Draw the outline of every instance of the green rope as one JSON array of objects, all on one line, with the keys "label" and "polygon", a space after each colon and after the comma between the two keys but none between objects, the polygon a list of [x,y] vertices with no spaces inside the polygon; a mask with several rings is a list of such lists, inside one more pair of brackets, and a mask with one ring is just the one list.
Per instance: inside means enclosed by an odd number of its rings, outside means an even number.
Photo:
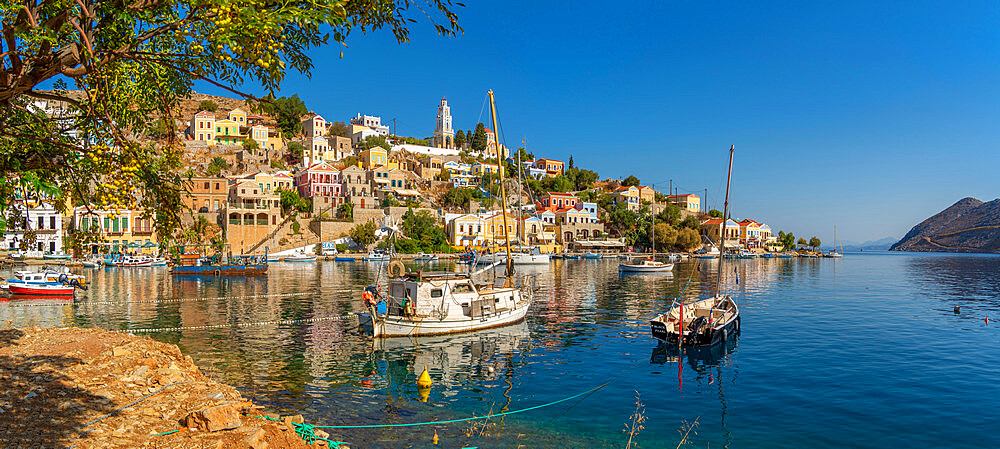
[{"label": "green rope", "polygon": [[[551,406],[590,394],[608,385],[607,382],[596,387],[568,397],[554,401],[527,408],[511,411],[467,418],[427,422],[400,424],[351,425],[319,425],[295,424],[297,432],[308,442],[310,438],[319,438],[314,436],[313,429],[320,428],[368,428],[391,427],[405,427],[462,422],[477,420],[516,414]],[[263,416],[250,416],[254,417],[268,419],[274,421],[280,421],[279,419]]]}]

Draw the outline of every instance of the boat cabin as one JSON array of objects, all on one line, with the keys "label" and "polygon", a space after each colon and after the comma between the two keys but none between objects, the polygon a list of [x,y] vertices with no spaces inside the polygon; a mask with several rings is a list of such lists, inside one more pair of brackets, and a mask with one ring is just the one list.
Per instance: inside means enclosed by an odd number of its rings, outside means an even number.
[{"label": "boat cabin", "polygon": [[468,276],[451,273],[405,277],[391,280],[387,302],[387,316],[408,316],[442,318],[448,316],[463,315],[470,318],[486,317],[515,308],[513,289],[494,288],[488,285],[476,285]]}]

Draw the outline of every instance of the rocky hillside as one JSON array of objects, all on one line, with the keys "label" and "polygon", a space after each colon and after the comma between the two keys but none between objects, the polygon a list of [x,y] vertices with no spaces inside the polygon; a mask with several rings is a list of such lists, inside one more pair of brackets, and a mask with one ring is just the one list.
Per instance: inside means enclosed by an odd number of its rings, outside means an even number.
[{"label": "rocky hillside", "polygon": [[963,199],[912,228],[901,240],[893,245],[889,250],[902,251],[980,252],[1000,252],[1000,198],[986,203],[971,197]]}]

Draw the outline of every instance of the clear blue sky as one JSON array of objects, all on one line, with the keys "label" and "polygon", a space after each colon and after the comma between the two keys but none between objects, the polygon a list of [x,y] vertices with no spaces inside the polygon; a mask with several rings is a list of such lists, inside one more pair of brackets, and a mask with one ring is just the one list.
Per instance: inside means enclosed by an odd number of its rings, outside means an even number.
[{"label": "clear blue sky", "polygon": [[710,206],[720,208],[728,146],[736,145],[732,202],[734,216],[757,218],[779,229],[830,241],[835,223],[843,240],[859,241],[901,235],[919,221],[966,196],[992,200],[1000,186],[1000,121],[1000,3],[984,1],[940,2],[806,2],[664,1],[660,2],[506,1],[472,2],[458,10],[465,34],[451,38],[436,36],[427,21],[413,25],[412,43],[398,46],[388,32],[351,36],[348,48],[327,47],[312,51],[315,67],[311,79],[292,74],[283,85],[282,95],[300,94],[309,107],[329,120],[346,120],[358,112],[397,119],[399,135],[428,136],[432,133],[438,99],[449,98],[456,128],[469,129],[489,116],[480,114],[487,89],[495,90],[508,146],[515,147],[526,135],[529,150],[540,156],[566,160],[572,154],[577,165],[598,171],[604,177],[636,176],[665,190],[669,178],[685,192],[709,190]]}]

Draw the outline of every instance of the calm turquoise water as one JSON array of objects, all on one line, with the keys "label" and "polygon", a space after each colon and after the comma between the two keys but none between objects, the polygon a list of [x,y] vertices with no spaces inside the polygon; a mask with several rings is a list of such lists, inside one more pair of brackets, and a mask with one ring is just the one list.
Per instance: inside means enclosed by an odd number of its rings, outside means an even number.
[{"label": "calm turquoise water", "polygon": [[[275,411],[301,413],[313,424],[401,423],[460,418],[491,411],[513,410],[553,401],[608,383],[590,395],[544,409],[492,420],[485,430],[463,423],[406,429],[334,431],[335,435],[360,447],[427,447],[436,428],[443,447],[625,447],[624,426],[635,409],[636,394],[645,406],[645,429],[637,436],[643,447],[676,447],[682,423],[698,421],[692,447],[792,448],[804,447],[1000,447],[1000,413],[995,405],[1000,398],[1000,256],[866,253],[833,259],[754,260],[727,262],[726,281],[742,306],[742,335],[727,348],[681,354],[658,351],[648,332],[647,318],[663,310],[690,279],[685,295],[696,296],[713,289],[715,263],[679,264],[672,275],[618,275],[616,261],[554,261],[551,266],[520,271],[539,291],[526,323],[482,333],[414,340],[393,339],[377,344],[357,333],[352,322],[331,321],[156,333],[155,338],[178,344],[212,377],[235,385]],[[113,329],[230,324],[338,315],[361,310],[358,288],[373,282],[376,264],[323,262],[314,264],[274,264],[265,279],[171,278],[165,269],[85,270],[94,286],[77,305],[25,305],[16,301],[0,303],[0,319],[19,325],[93,325]],[[435,382],[427,401],[423,403],[413,381],[425,365]],[[187,298],[179,302],[147,302],[159,298]],[[254,298],[193,300],[246,295]],[[986,315],[999,321],[987,325]]]}]

